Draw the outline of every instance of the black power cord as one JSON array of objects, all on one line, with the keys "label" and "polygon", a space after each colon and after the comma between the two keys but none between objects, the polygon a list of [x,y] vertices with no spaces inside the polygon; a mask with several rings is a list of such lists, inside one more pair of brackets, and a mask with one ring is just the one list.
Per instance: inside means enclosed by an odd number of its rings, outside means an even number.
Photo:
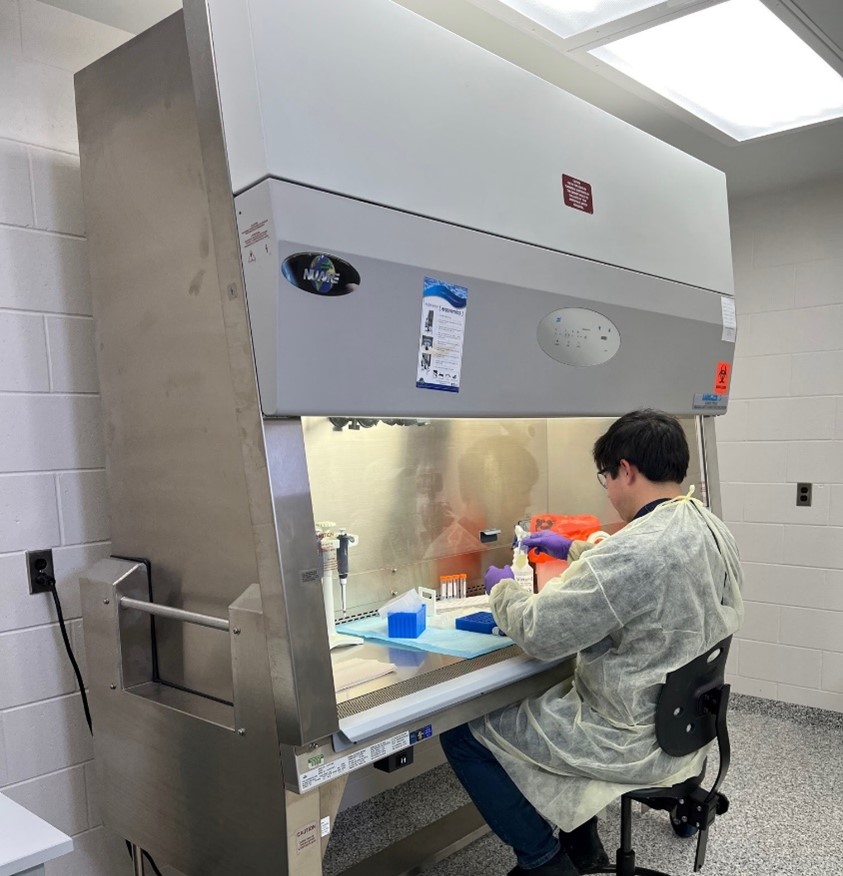
[{"label": "black power cord", "polygon": [[[38,577],[38,583],[48,586],[53,599],[64,644],[75,674],[80,692],[87,725],[90,733],[93,737],[93,725],[85,685],[67,633],[66,625],[56,585],[56,581],[53,577],[42,572]],[[162,875],[154,860],[148,852],[142,849],[142,856],[148,861],[156,876]],[[127,851],[132,858],[132,845],[126,840]]]},{"label": "black power cord", "polygon": [[90,734],[93,735],[92,720],[83,678],[71,646],[61,605],[56,586],[56,581],[51,576],[43,575],[44,582],[48,585],[55,604],[60,629],[66,650],[75,674],[81,695],[86,721]]}]

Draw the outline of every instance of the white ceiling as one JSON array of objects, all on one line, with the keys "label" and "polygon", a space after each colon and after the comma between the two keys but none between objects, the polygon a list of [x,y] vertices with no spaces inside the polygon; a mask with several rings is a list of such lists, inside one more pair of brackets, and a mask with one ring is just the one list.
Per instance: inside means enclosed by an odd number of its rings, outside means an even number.
[{"label": "white ceiling", "polygon": [[[843,120],[738,144],[621,76],[602,69],[583,50],[583,40],[562,41],[532,27],[513,27],[511,15],[506,21],[489,12],[498,6],[495,0],[394,0],[403,5],[624,120],[725,171],[733,198],[843,175]],[[791,25],[843,75],[843,0],[763,0]],[[182,6],[181,0],[45,0],[55,6],[133,33],[139,32]],[[662,14],[674,15],[691,2],[711,3],[719,0],[664,0]],[[634,25],[640,16],[628,22]]]}]

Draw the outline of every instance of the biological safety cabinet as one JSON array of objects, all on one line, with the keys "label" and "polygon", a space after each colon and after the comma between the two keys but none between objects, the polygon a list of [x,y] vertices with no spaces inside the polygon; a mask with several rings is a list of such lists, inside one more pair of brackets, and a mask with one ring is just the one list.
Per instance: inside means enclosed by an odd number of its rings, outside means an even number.
[{"label": "biological safety cabinet", "polygon": [[[726,193],[723,175],[386,0],[186,0],[185,8],[76,75],[81,161],[107,453],[113,556],[91,568],[82,589],[102,812],[105,825],[188,876],[322,873],[321,855],[347,778],[392,753],[427,744],[445,729],[547,687],[570,672],[572,661],[538,664],[510,645],[476,657],[417,652],[376,643],[329,650],[329,626],[370,616],[395,594],[461,573],[476,593],[487,565],[505,560],[514,522],[535,512],[592,513],[611,524],[613,514],[593,476],[589,447],[614,416],[647,405],[681,416],[698,451],[690,478],[717,508],[713,422],[726,409],[735,335]],[[328,520],[356,535],[341,591],[323,588],[327,566],[314,531]],[[358,653],[393,664],[391,673],[344,688],[336,681]],[[444,851],[483,827],[467,806],[464,831],[438,831]]]}]

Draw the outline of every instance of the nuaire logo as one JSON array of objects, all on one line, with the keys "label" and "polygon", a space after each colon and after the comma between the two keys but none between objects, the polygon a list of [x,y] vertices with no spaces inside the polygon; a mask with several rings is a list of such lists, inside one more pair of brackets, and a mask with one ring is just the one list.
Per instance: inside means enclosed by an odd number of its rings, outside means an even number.
[{"label": "nuaire logo", "polygon": [[285,259],[282,265],[282,273],[287,281],[298,288],[310,293],[322,296],[337,296],[349,294],[359,286],[361,279],[355,268],[346,261],[335,256],[322,253],[307,252],[294,254]]}]

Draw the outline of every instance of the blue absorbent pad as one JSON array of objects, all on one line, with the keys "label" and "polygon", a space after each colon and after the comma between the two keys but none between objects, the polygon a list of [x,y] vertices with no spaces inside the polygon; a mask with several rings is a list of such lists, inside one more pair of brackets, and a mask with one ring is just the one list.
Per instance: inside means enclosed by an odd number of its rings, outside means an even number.
[{"label": "blue absorbent pad", "polygon": [[389,637],[386,618],[372,617],[337,625],[336,633],[358,636],[368,640],[395,646],[465,658],[477,657],[512,645],[512,640],[504,636],[496,636],[454,629],[442,629],[429,627],[417,638],[399,638]]}]

